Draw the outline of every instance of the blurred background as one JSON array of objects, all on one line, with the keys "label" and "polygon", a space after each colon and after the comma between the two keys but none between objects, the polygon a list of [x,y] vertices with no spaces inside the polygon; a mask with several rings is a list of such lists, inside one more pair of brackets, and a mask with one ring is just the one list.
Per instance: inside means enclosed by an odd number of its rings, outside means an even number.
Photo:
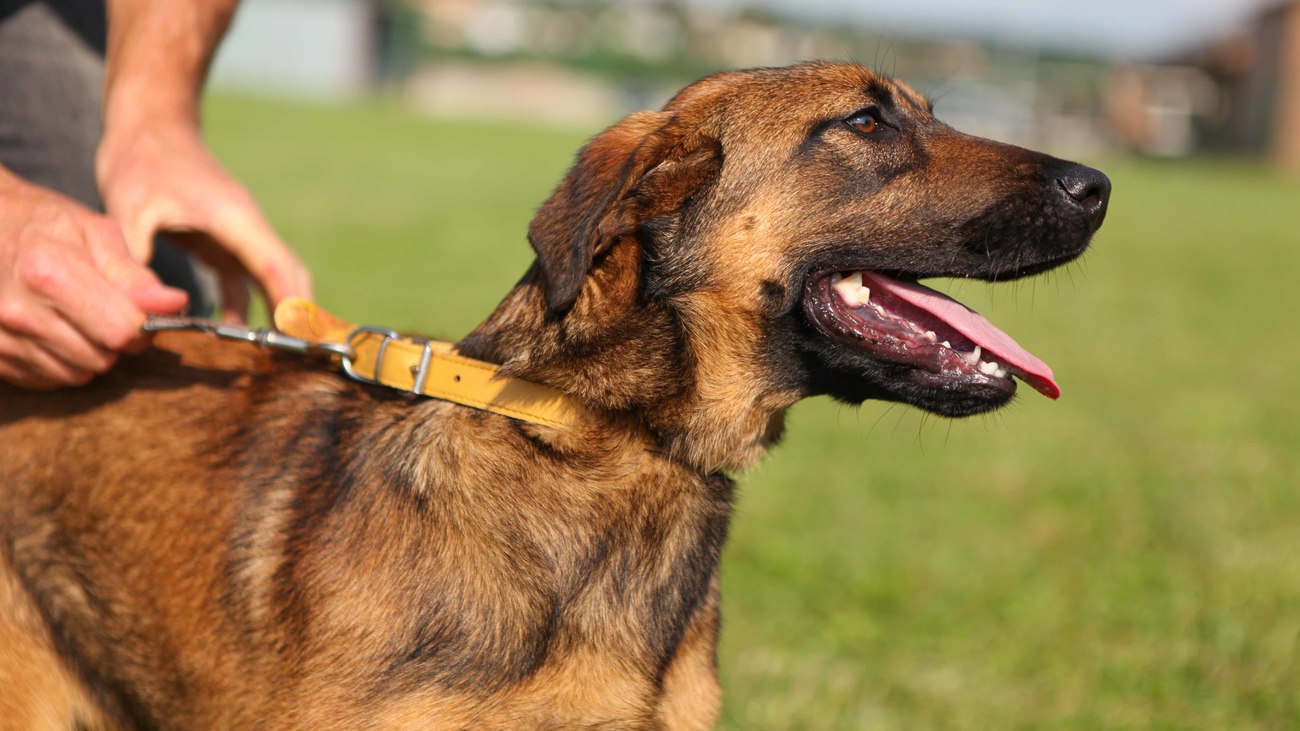
[{"label": "blurred background", "polygon": [[1294,333],[1300,302],[1300,3],[1241,0],[908,0],[633,1],[517,0],[246,0],[214,69],[204,122],[214,147],[313,268],[322,304],[352,319],[458,338],[485,316],[531,261],[525,226],[585,139],[633,109],[657,106],[683,84],[712,71],[817,58],[855,60],[895,75],[936,99],[936,115],[959,128],[1101,167],[1115,182],[1110,214],[1087,257],[1063,270],[1011,285],[940,281],[935,285],[980,310],[1052,365],[1065,392],[1057,403],[1028,392],[999,414],[951,422],[874,402],[853,410],[816,398],[793,409],[785,443],[745,476],[724,568],[724,627],[720,659],[728,729],[1300,729],[1300,354]]}]

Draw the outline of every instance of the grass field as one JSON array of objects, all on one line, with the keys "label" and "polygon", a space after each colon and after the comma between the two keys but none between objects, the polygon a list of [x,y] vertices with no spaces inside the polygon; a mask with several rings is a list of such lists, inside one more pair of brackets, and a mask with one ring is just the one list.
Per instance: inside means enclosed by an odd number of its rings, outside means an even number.
[{"label": "grass field", "polygon": [[[1300,302],[1300,190],[1252,167],[1210,162],[1167,164],[1122,162],[1102,165],[1116,185],[1110,216],[1088,257],[1066,271],[1019,284],[942,283],[938,285],[982,311],[1053,365],[1065,394],[1055,404],[1025,389],[1018,403],[996,415],[951,423],[880,403],[853,409],[814,399],[793,410],[787,442],[745,476],[724,569],[725,625],[721,654],[726,729],[1300,729],[1300,349],[1293,329]],[[584,135],[515,124],[460,124],[423,120],[383,105],[325,109],[219,96],[209,103],[207,122],[214,148],[257,194],[272,220],[314,267],[320,301],[353,319],[457,337],[478,322],[532,258],[523,234],[532,211],[558,180]]]}]

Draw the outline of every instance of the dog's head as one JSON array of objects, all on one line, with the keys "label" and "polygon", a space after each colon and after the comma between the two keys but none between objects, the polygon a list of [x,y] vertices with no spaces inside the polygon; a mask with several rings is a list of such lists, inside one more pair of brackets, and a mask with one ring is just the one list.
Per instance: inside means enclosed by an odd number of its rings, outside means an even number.
[{"label": "dog's head", "polygon": [[467,345],[506,362],[508,372],[552,383],[608,410],[641,410],[660,433],[703,466],[732,466],[745,462],[778,432],[781,410],[806,395],[827,394],[848,402],[878,399],[903,402],[951,417],[987,411],[1010,401],[1018,378],[1052,397],[1058,392],[1047,367],[981,317],[916,281],[937,276],[1008,280],[1049,269],[1080,256],[1104,218],[1110,186],[1104,174],[1028,150],[961,134],[934,118],[929,103],[909,87],[853,64],[807,64],[713,75],[683,90],[660,111],[635,113],[593,139],[529,228],[538,263],[498,313]]}]

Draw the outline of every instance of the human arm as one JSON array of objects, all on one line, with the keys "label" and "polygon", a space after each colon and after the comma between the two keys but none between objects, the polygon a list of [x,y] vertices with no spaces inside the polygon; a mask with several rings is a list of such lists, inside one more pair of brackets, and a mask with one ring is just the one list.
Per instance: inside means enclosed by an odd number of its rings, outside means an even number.
[{"label": "human arm", "polygon": [[310,296],[310,276],[300,260],[277,236],[247,191],[222,168],[203,143],[199,128],[199,97],[214,51],[232,19],[238,0],[108,0],[109,34],[104,114],[105,132],[96,160],[97,177],[108,215],[120,224],[130,252],[140,262],[151,256],[153,236],[160,231],[193,251],[219,272],[228,320],[246,317],[248,278],[257,284],[273,305],[289,296]]}]

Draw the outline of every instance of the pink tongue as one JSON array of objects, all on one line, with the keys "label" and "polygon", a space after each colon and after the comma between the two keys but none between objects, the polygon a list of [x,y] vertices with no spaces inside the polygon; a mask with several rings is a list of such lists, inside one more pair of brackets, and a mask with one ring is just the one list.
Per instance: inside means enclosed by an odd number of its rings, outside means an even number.
[{"label": "pink tongue", "polygon": [[1028,384],[1049,398],[1056,399],[1061,393],[1054,379],[1051,369],[1042,361],[1024,349],[1009,336],[997,328],[982,316],[952,298],[922,285],[895,280],[871,271],[862,271],[863,283],[872,289],[883,290],[941,319],[1002,363],[1020,371]]}]

